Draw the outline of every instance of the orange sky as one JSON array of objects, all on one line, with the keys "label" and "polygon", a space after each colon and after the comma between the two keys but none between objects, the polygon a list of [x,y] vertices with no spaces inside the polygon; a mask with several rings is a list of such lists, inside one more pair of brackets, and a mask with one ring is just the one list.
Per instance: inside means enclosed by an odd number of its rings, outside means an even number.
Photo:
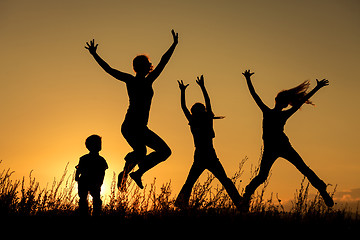
[{"label": "orange sky", "polygon": [[[314,88],[316,79],[328,78],[331,85],[319,91],[312,99],[317,107],[305,106],[288,121],[286,132],[295,148],[311,168],[327,183],[336,184],[343,191],[360,188],[359,109],[356,104],[360,102],[358,72],[360,61],[360,5],[358,1],[238,1],[85,1],[4,1],[0,1],[0,29],[1,33],[0,80],[0,157],[2,167],[11,167],[19,178],[33,170],[33,175],[44,185],[60,175],[68,161],[71,171],[78,162],[78,158],[87,152],[83,141],[94,132],[103,138],[102,154],[109,164],[106,179],[107,186],[113,173],[118,174],[124,164],[123,158],[130,149],[119,130],[127,109],[128,101],[125,85],[104,73],[84,48],[85,42],[93,38],[99,43],[98,52],[112,67],[132,74],[132,58],[138,54],[147,53],[155,65],[172,42],[170,30],[174,28],[179,34],[179,44],[171,60],[154,86],[155,93],[151,111],[149,127],[161,136],[173,150],[172,157],[144,175],[143,183],[150,183],[155,176],[159,184],[171,179],[173,191],[177,194],[187,175],[193,160],[194,149],[189,127],[180,108],[180,94],[176,80],[181,79],[190,84],[187,93],[188,106],[197,101],[203,101],[200,89],[195,83],[196,76],[204,74],[215,114],[227,117],[215,122],[215,148],[227,174],[232,176],[242,158],[249,156],[243,177],[243,187],[249,182],[250,166],[257,163],[262,143],[261,134],[261,113],[248,92],[242,72],[249,68],[254,71],[253,82],[258,93],[269,106],[273,106],[275,96],[278,91],[292,87],[308,79]],[[279,193],[279,198],[291,198],[303,177],[293,166],[280,158],[273,168],[269,190]]]}]

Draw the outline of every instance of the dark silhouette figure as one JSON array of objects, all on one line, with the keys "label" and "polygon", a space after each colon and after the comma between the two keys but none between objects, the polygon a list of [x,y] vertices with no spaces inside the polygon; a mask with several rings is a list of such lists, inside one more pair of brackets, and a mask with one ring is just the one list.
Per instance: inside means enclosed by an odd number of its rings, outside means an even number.
[{"label": "dark silhouette figure", "polygon": [[[123,170],[118,177],[118,187],[121,191],[125,190],[127,176],[138,163],[138,170],[129,175],[137,184],[141,188],[143,188],[141,178],[144,173],[158,164],[164,161],[171,155],[171,151],[167,144],[155,133],[147,127],[152,99],[154,92],[152,86],[154,82],[158,77],[170,59],[178,43],[178,34],[172,30],[173,42],[169,49],[162,57],[158,65],[153,69],[152,63],[146,55],[140,55],[134,58],[133,63],[133,68],[136,74],[135,76],[112,68],[96,53],[98,44],[95,45],[94,40],[90,41],[85,48],[89,50],[90,53],[101,67],[109,74],[118,80],[123,81],[126,85],[129,98],[129,106],[124,120],[121,127],[121,131],[124,137],[133,149],[133,152],[128,153],[125,157],[125,165]],[[154,151],[147,155],[146,146],[154,150]]]},{"label": "dark silhouette figure", "polygon": [[241,198],[233,182],[227,176],[224,169],[217,156],[213,144],[213,138],[216,136],[213,128],[213,119],[219,119],[224,117],[214,117],[210,103],[210,99],[205,87],[203,76],[197,78],[197,83],[201,88],[205,101],[205,106],[201,103],[195,103],[191,109],[191,114],[186,105],[185,98],[185,91],[189,84],[185,85],[182,80],[178,82],[181,93],[181,107],[189,123],[191,132],[193,136],[195,148],[194,158],[194,162],[184,185],[181,190],[175,202],[175,207],[184,208],[188,207],[189,200],[192,189],[196,181],[205,169],[207,169],[214,174],[214,175],[221,183],[224,187],[235,205],[239,207],[241,202]]},{"label": "dark silhouette figure", "polygon": [[79,163],[76,167],[75,179],[78,183],[79,206],[80,214],[85,216],[88,215],[88,202],[87,198],[89,192],[93,199],[93,215],[99,215],[101,211],[102,202],[100,196],[101,186],[102,186],[105,174],[105,171],[108,167],[107,163],[105,159],[98,154],[101,149],[101,137],[97,135],[91,135],[86,139],[85,144],[90,153],[80,157]]},{"label": "dark silhouette figure", "polygon": [[[335,204],[329,195],[326,190],[327,185],[305,164],[303,160],[290,143],[288,138],[284,132],[284,127],[287,120],[305,103],[312,104],[309,99],[321,88],[328,85],[329,81],[325,79],[318,81],[316,78],[317,85],[313,90],[308,93],[306,92],[310,84],[308,80],[298,86],[297,87],[279,92],[275,99],[275,107],[272,109],[265,105],[255,91],[251,81],[251,76],[254,74],[247,70],[242,74],[245,76],[250,93],[261,110],[263,114],[263,135],[264,149],[259,172],[257,176],[246,186],[243,198],[243,207],[248,209],[250,200],[252,195],[259,185],[260,185],[267,179],[270,170],[276,159],[280,157],[284,158],[294,165],[301,173],[307,177],[310,182],[320,193],[323,198],[326,205],[331,207]],[[284,110],[289,104],[291,108]]]}]

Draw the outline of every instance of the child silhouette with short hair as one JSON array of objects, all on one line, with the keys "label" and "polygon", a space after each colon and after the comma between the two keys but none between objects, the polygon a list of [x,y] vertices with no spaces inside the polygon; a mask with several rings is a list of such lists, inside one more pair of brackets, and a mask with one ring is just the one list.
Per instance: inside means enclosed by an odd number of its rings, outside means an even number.
[{"label": "child silhouette with short hair", "polygon": [[196,103],[191,107],[191,112],[187,109],[185,99],[185,91],[189,84],[185,85],[182,80],[178,82],[181,93],[181,107],[189,123],[191,131],[193,136],[195,148],[194,158],[194,162],[184,185],[181,190],[175,202],[175,207],[184,208],[188,207],[190,195],[193,187],[195,183],[204,170],[207,169],[214,174],[215,177],[219,180],[226,190],[236,207],[239,207],[241,203],[241,198],[233,182],[227,176],[224,169],[217,156],[213,146],[213,138],[216,136],[213,128],[213,119],[220,119],[224,117],[215,117],[211,107],[210,100],[204,84],[204,79],[202,75],[198,77],[196,82],[201,88],[205,101],[205,106],[201,103]]},{"label": "child silhouette with short hair", "polygon": [[105,159],[98,154],[102,147],[101,137],[97,135],[91,135],[86,139],[85,143],[86,147],[89,151],[89,153],[81,157],[80,158],[79,163],[76,167],[75,179],[78,183],[79,207],[80,215],[88,215],[88,202],[87,197],[89,192],[92,197],[93,199],[93,215],[99,215],[101,211],[101,207],[102,203],[100,196],[101,186],[102,186],[105,174],[105,171],[108,167],[107,163]]}]

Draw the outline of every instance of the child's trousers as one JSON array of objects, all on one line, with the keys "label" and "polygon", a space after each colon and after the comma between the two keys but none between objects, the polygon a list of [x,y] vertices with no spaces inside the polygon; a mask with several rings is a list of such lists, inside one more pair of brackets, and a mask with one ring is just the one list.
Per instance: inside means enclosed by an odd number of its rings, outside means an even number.
[{"label": "child's trousers", "polygon": [[88,201],[87,197],[89,192],[92,197],[93,199],[93,216],[98,215],[99,215],[101,211],[102,201],[100,197],[101,186],[92,186],[87,184],[81,183],[83,184],[79,183],[78,186],[79,204],[80,215],[85,216],[89,215]]}]

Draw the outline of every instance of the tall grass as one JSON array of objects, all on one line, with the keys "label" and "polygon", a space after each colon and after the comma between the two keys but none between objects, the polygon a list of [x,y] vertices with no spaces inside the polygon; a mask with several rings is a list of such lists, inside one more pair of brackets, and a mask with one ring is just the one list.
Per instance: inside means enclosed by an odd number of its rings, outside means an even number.
[{"label": "tall grass", "polygon": [[31,171],[28,177],[28,181],[24,176],[21,180],[14,180],[10,178],[14,172],[9,169],[2,171],[0,175],[0,214],[3,215],[21,216],[42,215],[63,215],[70,214],[76,209],[77,197],[74,187],[75,187],[74,174],[68,175],[68,170],[66,165],[63,175],[62,175],[59,180],[54,179],[51,188],[46,187],[42,189],[39,184],[33,176]]},{"label": "tall grass", "polygon": [[[104,202],[102,216],[117,216],[123,219],[155,217],[159,218],[171,216],[205,216],[209,214],[223,217],[228,216],[234,218],[252,218],[271,219],[297,221],[329,221],[329,219],[336,219],[340,221],[358,221],[358,214],[354,217],[345,209],[333,209],[326,206],[318,193],[314,198],[309,198],[309,183],[305,178],[301,181],[299,189],[295,193],[290,210],[286,211],[281,201],[276,194],[271,194],[269,199],[264,198],[270,177],[255,194],[252,200],[249,213],[242,213],[237,210],[223,187],[213,183],[214,176],[209,173],[205,181],[195,183],[190,200],[190,207],[185,213],[175,208],[174,203],[176,195],[172,192],[171,181],[158,186],[155,177],[152,183],[140,189],[129,179],[126,185],[126,191],[120,192],[116,187],[116,176],[114,172],[111,187],[111,193],[103,198]],[[12,179],[13,172],[9,169],[0,171],[0,216],[77,216],[78,200],[77,191],[75,187],[74,173],[68,173],[68,166],[66,166],[63,174],[59,180],[54,179],[52,185],[42,188],[33,176],[32,172],[21,180]],[[231,178],[240,193],[243,193],[242,181],[243,167],[248,158],[244,158],[239,164],[239,168]],[[252,178],[257,174],[258,166],[251,171]],[[331,194],[335,194],[336,186]]]}]

